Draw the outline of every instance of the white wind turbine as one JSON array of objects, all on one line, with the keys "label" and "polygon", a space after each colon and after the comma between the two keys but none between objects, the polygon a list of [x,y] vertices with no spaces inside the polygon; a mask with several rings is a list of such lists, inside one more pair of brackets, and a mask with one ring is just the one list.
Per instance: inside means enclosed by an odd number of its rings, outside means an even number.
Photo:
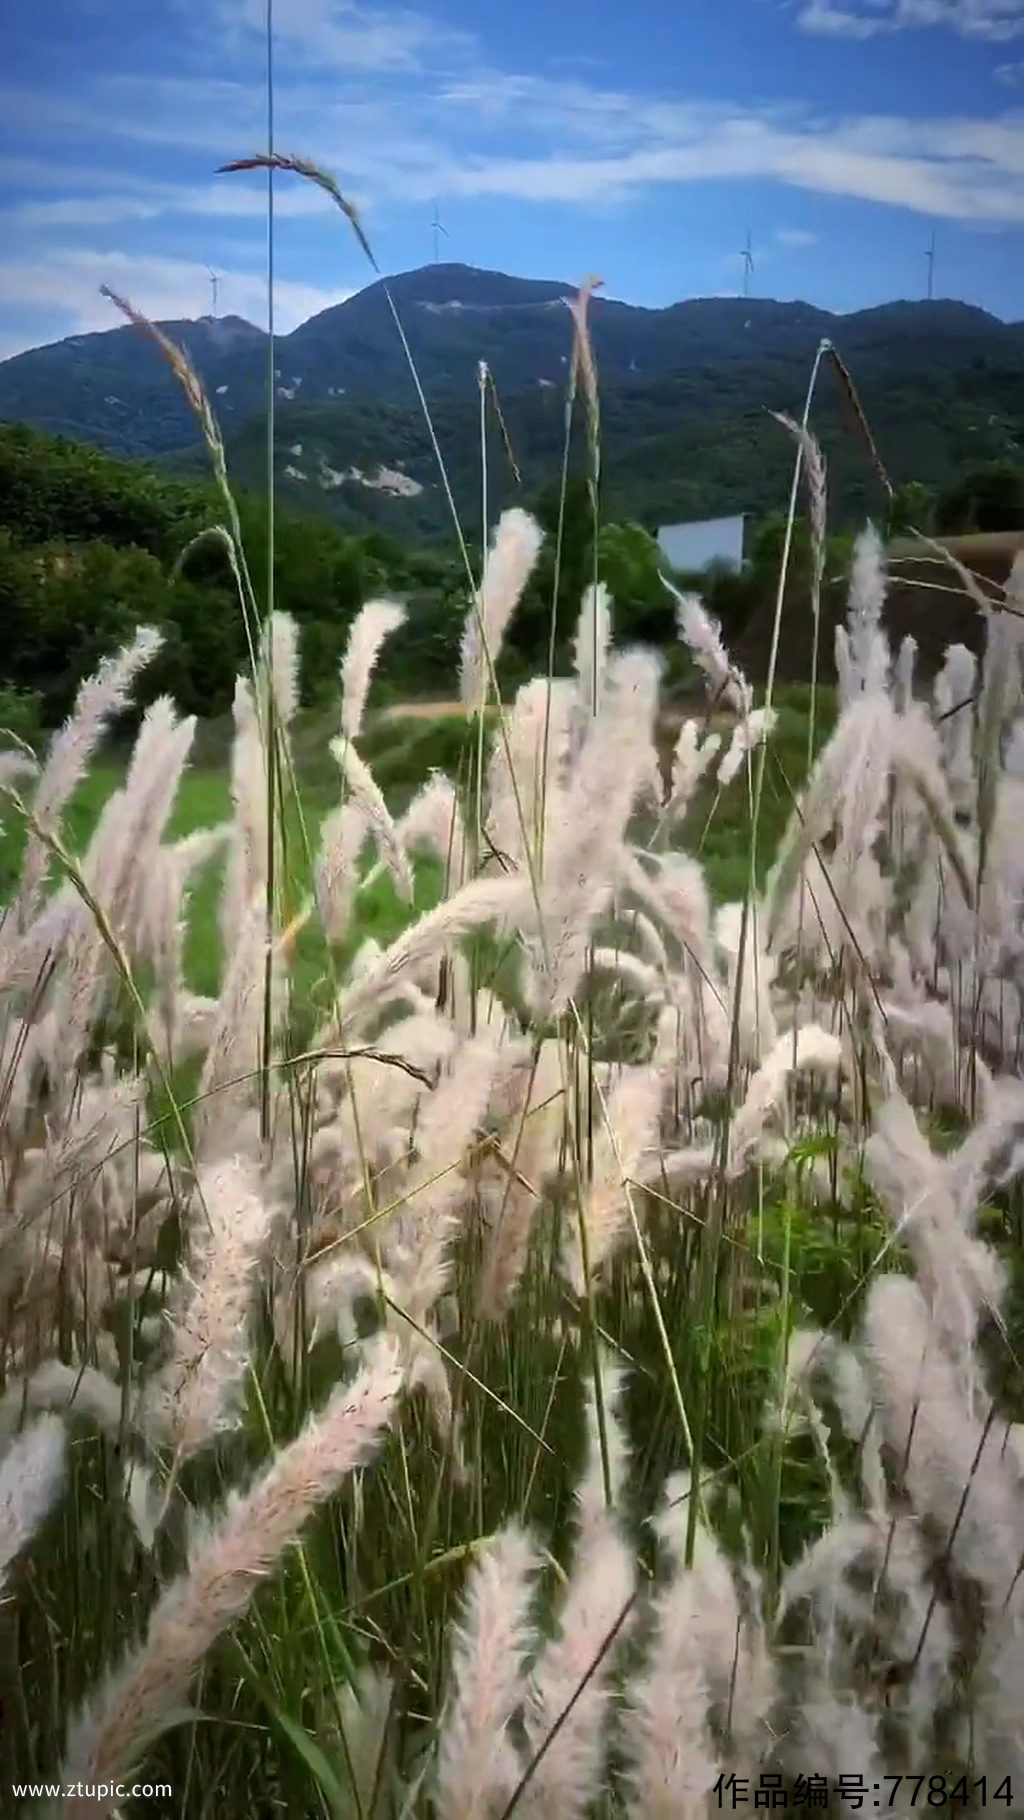
[{"label": "white wind turbine", "polygon": [[439,238],[442,234],[446,239],[449,238],[447,230],[440,219],[437,201],[433,203],[432,229],[433,241],[433,263],[439,263]]}]

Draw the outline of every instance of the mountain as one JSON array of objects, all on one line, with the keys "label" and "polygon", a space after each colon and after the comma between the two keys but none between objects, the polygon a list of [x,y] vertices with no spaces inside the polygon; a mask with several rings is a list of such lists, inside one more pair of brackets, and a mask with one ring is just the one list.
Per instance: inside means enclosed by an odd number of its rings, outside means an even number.
[{"label": "mountain", "polygon": [[[195,423],[155,343],[134,326],[120,326],[24,352],[0,363],[0,420],[21,421],[48,432],[96,442],[114,454],[159,455],[187,446],[194,439]],[[162,332],[188,351],[220,411],[229,385],[248,410],[258,409],[266,363],[266,334],[240,317],[161,322]]]},{"label": "mountain", "polygon": [[[749,359],[683,379],[603,385],[601,401],[602,474],[606,515],[654,525],[742,510],[758,518],[786,505],[792,472],[793,440],[773,413],[799,414],[806,385],[805,362],[771,366]],[[296,509],[323,511],[346,530],[377,528],[415,540],[451,535],[450,513],[430,434],[417,407],[341,400],[325,404],[296,400],[277,407],[274,466],[281,497]],[[960,371],[870,375],[857,386],[862,407],[894,485],[918,479],[938,492],[987,463],[1018,459],[1024,446],[1024,363]],[[562,394],[535,388],[502,398],[502,416],[520,480],[513,471],[495,418],[488,425],[488,506],[491,519],[505,504],[533,500],[561,474],[565,425]],[[886,515],[887,499],[846,394],[830,367],[824,367],[816,395],[814,426],[828,463],[830,519],[834,527]],[[480,515],[481,472],[478,400],[449,393],[432,405],[432,419],[460,520],[473,527]],[[255,418],[228,439],[228,465],[240,483],[261,488],[266,472],[266,426]],[[586,466],[585,432],[576,423],[574,470]]]},{"label": "mountain", "polygon": [[[793,447],[770,413],[799,415],[815,350],[827,338],[842,353],[892,479],[947,485],[972,464],[1017,457],[1024,442],[1024,324],[1006,324],[978,309],[954,301],[898,302],[840,317],[805,304],[738,298],[690,300],[652,311],[598,295],[591,300],[591,330],[600,379],[604,471],[616,508],[650,519],[776,507],[785,494]],[[275,341],[276,457],[279,483],[292,499],[351,525],[373,524],[412,535],[439,535],[448,523],[444,490],[382,280]],[[440,263],[387,280],[433,414],[460,510],[479,515],[479,364],[489,369],[527,496],[557,478],[564,435],[564,394],[571,344],[567,285]],[[0,417],[100,444],[115,453],[169,458],[188,469],[199,456],[194,422],[158,348],[130,326],[66,341],[0,362]],[[236,317],[161,325],[188,350],[211,395],[238,479],[260,481],[265,462],[264,405],[268,346],[263,332]],[[814,416],[832,465],[833,503],[847,514],[874,508],[873,475],[847,394],[826,372]],[[497,430],[491,454],[491,507],[519,492]]]}]

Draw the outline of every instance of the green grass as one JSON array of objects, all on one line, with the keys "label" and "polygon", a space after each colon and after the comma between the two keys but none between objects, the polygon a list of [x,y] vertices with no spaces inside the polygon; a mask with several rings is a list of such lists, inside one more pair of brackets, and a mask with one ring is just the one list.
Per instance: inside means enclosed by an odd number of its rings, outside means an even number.
[{"label": "green grass", "polygon": [[[309,886],[308,856],[316,852],[322,820],[341,800],[340,775],[327,747],[334,726],[321,716],[305,718],[295,742],[297,801],[288,802],[285,823],[289,910],[297,911]],[[405,724],[386,722],[371,730],[362,747],[394,811],[401,809],[432,767],[456,770],[467,732],[462,721],[421,721]],[[185,772],[166,837],[173,840],[232,819],[226,756],[218,756],[224,729],[212,724],[199,730],[199,761]],[[204,995],[217,994],[223,960],[216,914],[224,865],[206,867],[196,881],[192,897],[184,963],[189,987]],[[83,856],[109,797],[124,779],[124,765],[115,753],[94,764],[65,809],[62,832],[65,845],[74,857]],[[371,936],[383,945],[396,938],[409,919],[409,907],[402,904],[388,878],[383,876],[361,890],[356,923],[346,949]],[[293,977],[297,1003],[321,1002],[320,984],[326,975],[323,938],[312,925],[299,934]],[[17,880],[26,833],[15,810],[8,805],[0,818],[0,905],[7,899]],[[421,861],[416,865],[416,913],[435,902],[441,888],[437,868]]]},{"label": "green grass", "polygon": [[[381,720],[371,726],[360,746],[393,812],[398,813],[434,768],[463,779],[470,750],[467,722],[456,717],[431,720]],[[687,843],[705,865],[711,890],[719,901],[743,898],[748,887],[751,822],[750,787],[745,770],[725,791],[706,785],[690,813]],[[286,823],[289,886],[296,910],[309,883],[304,842],[315,853],[321,822],[340,800],[340,778],[327,746],[336,723],[320,713],[301,716],[293,745],[301,818],[292,802]],[[789,688],[778,696],[779,721],[770,743],[758,839],[758,874],[762,877],[807,774],[809,691]],[[173,839],[231,818],[225,729],[214,722],[198,730],[198,761],[185,774],[167,834]],[[212,995],[218,988],[222,960],[216,913],[222,869],[212,865],[198,878],[193,893],[186,954],[187,981],[194,991]],[[123,765],[110,753],[94,766],[69,803],[64,818],[64,840],[72,854],[83,855],[107,799],[123,779]],[[386,877],[361,891],[353,942],[371,937],[385,944],[399,935],[409,916]],[[15,812],[9,808],[0,818],[0,904],[16,882],[25,835]],[[294,975],[298,1000],[315,988],[324,971],[323,940],[311,928],[300,935]],[[435,868],[417,865],[417,906],[422,909],[435,901],[440,887]],[[831,691],[821,691],[816,708],[815,751],[834,723],[835,707]]]}]

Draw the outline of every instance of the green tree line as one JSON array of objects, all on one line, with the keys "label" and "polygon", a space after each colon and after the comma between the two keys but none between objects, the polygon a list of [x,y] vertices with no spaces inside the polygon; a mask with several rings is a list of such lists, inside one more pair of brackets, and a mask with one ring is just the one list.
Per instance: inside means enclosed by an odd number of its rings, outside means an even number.
[{"label": "green tree line", "polygon": [[[0,425],[0,671],[5,725],[21,711],[52,727],[67,713],[81,678],[143,622],[164,632],[164,651],[145,681],[149,694],[170,692],[186,712],[212,717],[225,713],[248,652],[244,622],[224,541],[200,535],[224,521],[223,503],[212,483],[192,482],[18,425]],[[378,531],[348,533],[325,519],[279,508],[275,516],[273,581],[275,604],[295,617],[302,631],[303,695],[308,704],[333,691],[349,625],[365,599],[384,594],[407,602],[407,624],[390,645],[382,685],[397,694],[427,696],[450,692],[469,592],[461,553],[408,547]],[[547,533],[540,563],[512,626],[502,668],[508,684],[546,664],[552,644],[559,662],[566,656],[586,584],[599,576],[613,595],[617,638],[674,648],[674,606],[662,582],[660,553],[649,530],[637,523],[604,523],[586,481],[579,475],[528,502]],[[1024,527],[1024,470],[1002,467],[973,474],[941,499],[912,484],[894,498],[887,530],[980,530]],[[785,531],[783,515],[752,525],[743,570],[680,579],[701,588],[731,641],[774,596]],[[261,604],[268,584],[268,520],[265,499],[243,489],[237,497],[245,551]],[[794,602],[806,597],[811,545],[803,518],[793,540],[788,584]],[[832,576],[845,570],[851,539],[847,534],[831,539],[826,568]],[[474,573],[481,558],[478,544],[468,550]]]}]

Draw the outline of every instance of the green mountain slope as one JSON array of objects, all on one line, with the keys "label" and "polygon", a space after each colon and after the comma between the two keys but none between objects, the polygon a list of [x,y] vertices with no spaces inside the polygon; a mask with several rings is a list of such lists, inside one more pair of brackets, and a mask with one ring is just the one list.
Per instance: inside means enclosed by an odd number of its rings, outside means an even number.
[{"label": "green mountain slope", "polygon": [[[742,299],[689,300],[662,310],[640,309],[597,296],[591,302],[591,325],[600,378],[606,509],[650,524],[722,512],[766,513],[780,506],[787,490],[792,448],[771,413],[799,415],[815,350],[827,337],[852,373],[884,462],[896,484],[916,479],[938,489],[989,460],[1017,460],[1024,441],[1024,328],[954,302],[896,303],[840,318],[806,305]],[[411,542],[450,534],[450,513],[433,449],[381,282],[305,323],[275,344],[278,481],[283,499],[350,529],[379,528]],[[480,504],[479,372],[484,361],[501,402],[522,487],[517,483],[491,411],[487,486],[492,512],[514,497],[531,498],[554,482],[561,469],[572,323],[564,302],[569,286],[439,264],[389,280],[435,423],[460,516],[475,526]],[[0,416],[128,454],[161,458],[187,475],[206,464],[194,423],[164,359],[148,338],[132,327],[77,338],[0,363]],[[204,378],[226,438],[233,470],[242,484],[264,485],[267,338],[251,325],[230,318],[168,325],[172,337],[186,345]],[[877,509],[882,495],[850,403],[826,361],[814,418],[832,466],[834,516],[842,523]]]},{"label": "green mountain slope", "polygon": [[[792,465],[792,441],[772,413],[799,415],[807,380],[802,363],[749,361],[649,384],[635,380],[602,389],[601,422],[605,509],[614,518],[634,518],[650,525],[738,510],[761,516],[784,504]],[[282,497],[304,510],[322,513],[344,527],[376,526],[408,540],[450,534],[450,513],[427,426],[416,403],[304,402],[278,404],[276,431],[277,477]],[[941,491],[965,472],[991,462],[1018,459],[1024,443],[1024,364],[980,361],[944,372],[877,370],[859,383],[859,395],[883,462],[895,486],[915,479]],[[487,438],[488,490],[492,507],[537,497],[560,473],[565,432],[564,397],[556,389],[536,388],[500,399],[518,482],[492,411]],[[829,462],[832,518],[849,524],[884,508],[884,491],[847,396],[830,367],[823,370],[813,418]],[[481,497],[480,413],[477,396],[440,397],[431,412],[460,518],[476,525]],[[231,469],[244,484],[260,485],[266,462],[265,425],[255,419],[227,439]],[[584,460],[581,411],[574,432],[579,461]]]}]

